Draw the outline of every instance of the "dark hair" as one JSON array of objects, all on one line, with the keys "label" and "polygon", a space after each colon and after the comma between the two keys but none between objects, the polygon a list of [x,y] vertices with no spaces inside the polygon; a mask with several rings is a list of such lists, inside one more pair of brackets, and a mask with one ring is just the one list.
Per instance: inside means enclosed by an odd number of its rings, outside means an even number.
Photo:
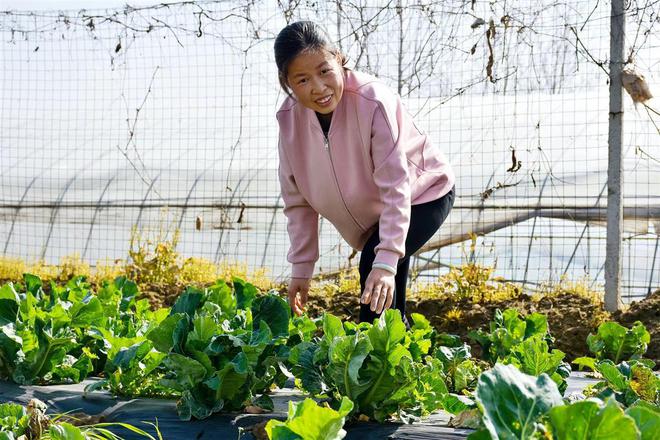
[{"label": "dark hair", "polygon": [[275,40],[274,47],[275,59],[278,70],[279,81],[281,86],[286,93],[291,95],[287,82],[288,68],[293,59],[302,52],[309,50],[313,50],[324,49],[337,56],[342,67],[346,65],[347,59],[335,46],[331,41],[326,31],[320,26],[310,21],[300,21],[289,24],[281,30]]}]

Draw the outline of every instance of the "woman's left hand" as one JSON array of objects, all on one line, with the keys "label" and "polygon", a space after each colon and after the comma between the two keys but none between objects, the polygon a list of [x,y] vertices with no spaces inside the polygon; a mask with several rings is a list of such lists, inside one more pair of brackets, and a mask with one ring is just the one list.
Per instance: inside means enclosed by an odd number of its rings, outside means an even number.
[{"label": "woman's left hand", "polygon": [[391,307],[394,297],[394,289],[395,287],[394,274],[386,270],[378,268],[373,268],[367,278],[365,284],[365,288],[360,301],[363,304],[371,304],[370,310],[380,315],[384,311]]}]

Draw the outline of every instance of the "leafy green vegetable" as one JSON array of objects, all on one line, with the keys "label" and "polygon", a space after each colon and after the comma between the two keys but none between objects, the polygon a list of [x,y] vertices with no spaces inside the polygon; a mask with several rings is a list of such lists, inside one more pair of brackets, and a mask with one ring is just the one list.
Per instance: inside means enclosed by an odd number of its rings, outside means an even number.
[{"label": "leafy green vegetable", "polygon": [[513,365],[496,364],[494,368],[481,374],[475,394],[478,402],[483,412],[483,423],[493,438],[502,439],[528,439],[540,429],[538,421],[551,408],[563,403],[556,385],[547,374],[542,374],[537,378],[523,374]]},{"label": "leafy green vegetable", "polygon": [[465,344],[455,347],[440,346],[435,349],[434,356],[441,361],[445,372],[448,391],[459,393],[464,390],[474,390],[478,378],[482,370],[480,366],[471,358],[471,351],[469,345]]},{"label": "leafy green vegetable", "polygon": [[162,374],[158,369],[166,355],[153,349],[151,342],[145,339],[138,342],[128,347],[121,347],[117,353],[106,365],[105,378],[86,386],[85,392],[90,392],[95,390],[107,388],[114,394],[131,397],[141,396],[146,397],[168,397],[176,394],[172,390],[161,386],[159,382]]},{"label": "leafy green vegetable", "polygon": [[558,440],[588,439],[601,440],[617,438],[618,439],[638,439],[639,432],[633,419],[626,415],[614,399],[608,399],[606,403],[599,401],[580,401],[567,405],[563,405],[552,408],[549,412],[549,419],[554,438]]},{"label": "leafy green vegetable", "polygon": [[16,434],[23,432],[27,426],[27,421],[28,421],[26,409],[21,405],[10,403],[0,404],[0,432],[17,431]]},{"label": "leafy green vegetable", "polygon": [[660,405],[660,379],[648,366],[632,361],[629,386],[641,400]]},{"label": "leafy green vegetable", "polygon": [[503,312],[498,308],[495,312],[494,320],[490,324],[490,333],[479,330],[469,332],[468,336],[472,339],[479,343],[482,348],[482,355],[483,359],[493,364],[510,355],[514,347],[528,339],[537,336],[549,343],[555,342],[548,332],[547,318],[543,315],[538,313],[533,313],[523,318],[516,309],[508,309]]},{"label": "leafy green vegetable", "polygon": [[656,405],[639,400],[624,412],[619,402],[611,395],[603,400],[594,397],[567,405],[562,400],[554,383],[544,374],[537,378],[523,374],[512,365],[497,365],[491,370],[481,374],[476,392],[477,402],[483,414],[482,419],[484,427],[470,435],[468,439],[516,439],[551,438],[559,440],[570,439],[656,439],[660,431],[660,408]]},{"label": "leafy green vegetable", "polygon": [[247,309],[251,307],[252,301],[256,298],[258,293],[258,289],[254,286],[252,284],[248,283],[241,279],[234,277],[232,281],[236,299],[237,308],[242,309]]},{"label": "leafy green vegetable", "polygon": [[640,434],[639,440],[654,440],[660,438],[660,407],[640,400],[627,409],[625,410],[625,414],[634,420],[636,426]]},{"label": "leafy green vegetable", "polygon": [[93,367],[84,353],[80,360],[72,355],[82,349],[77,340],[77,334],[100,316],[101,308],[98,299],[90,295],[80,295],[80,286],[73,280],[67,285],[67,289],[56,290],[47,298],[41,289],[40,279],[28,278],[36,295],[29,291],[17,292],[12,282],[2,287],[0,295],[4,311],[1,320],[4,324],[0,329],[0,377],[9,378],[20,384],[30,384],[36,382],[50,382],[79,381],[87,375]]},{"label": "leafy green vegetable", "polygon": [[324,394],[329,390],[324,381],[321,368],[317,365],[314,359],[319,349],[318,345],[309,341],[305,341],[291,348],[288,360],[289,367],[295,378],[298,386],[312,395],[317,395]]},{"label": "leafy green vegetable", "polygon": [[643,401],[638,401],[624,412],[634,420],[637,427],[641,434],[640,440],[654,440],[660,438],[660,407]]},{"label": "leafy green vegetable", "polygon": [[83,277],[75,277],[62,286],[51,283],[49,293],[45,293],[42,281],[34,275],[24,274],[24,285],[8,283],[0,288],[0,377],[12,380],[20,384],[78,382],[92,373],[98,373],[104,370],[106,360],[115,356],[119,350],[144,340],[144,334],[166,316],[166,312],[160,311],[152,312],[147,300],[137,300],[138,291],[137,286],[124,278],[104,282],[98,293],[94,293]]},{"label": "leafy green vegetable", "polygon": [[547,319],[543,314],[533,313],[523,318],[516,309],[508,309],[502,312],[498,309],[495,313],[494,319],[490,324],[490,333],[479,330],[470,332],[469,336],[481,345],[484,359],[493,364],[497,362],[514,365],[527,374],[537,376],[546,372],[557,384],[562,394],[567,387],[566,377],[570,376],[570,365],[562,361],[565,353],[555,349],[550,350],[550,345],[554,340],[548,331]]},{"label": "leafy green vegetable", "polygon": [[353,410],[353,404],[350,399],[344,396],[337,411],[330,408],[319,406],[313,399],[307,399],[299,403],[289,402],[288,416],[286,421],[270,420],[265,427],[266,432],[270,440],[291,440],[295,439],[306,440],[342,440],[347,433],[342,429],[347,415]]},{"label": "leafy green vegetable", "polygon": [[167,315],[168,309],[151,311],[147,299],[138,300],[139,291],[135,284],[122,276],[111,282],[104,282],[97,294],[103,308],[103,316],[98,325],[91,326],[84,336],[94,342],[85,344],[95,349],[99,356],[105,356],[106,362],[103,368],[105,378],[86,387],[87,392],[103,388],[109,389],[113,394],[133,397],[140,396],[168,396],[173,393],[158,385],[161,374],[158,369],[164,356],[155,350],[152,343],[146,339],[146,334],[161,323]]},{"label": "leafy green vegetable", "polygon": [[428,320],[422,315],[414,312],[411,316],[413,324],[408,332],[406,332],[406,340],[404,343],[407,347],[413,358],[417,362],[422,361],[426,353],[431,353],[438,337],[435,330]]},{"label": "leafy green vegetable", "polygon": [[311,341],[314,336],[319,332],[319,328],[322,323],[321,319],[312,319],[305,315],[300,316],[294,316],[289,322],[289,338],[288,345],[293,346],[304,341]]},{"label": "leafy green vegetable", "polygon": [[579,369],[582,370],[585,366],[593,371],[596,371],[596,359],[594,358],[588,357],[584,356],[586,357],[579,357],[575,359],[574,359],[572,363],[578,365]]},{"label": "leafy green vegetable", "polygon": [[638,359],[646,352],[650,339],[650,335],[642,323],[637,320],[629,330],[615,322],[611,321],[603,323],[598,327],[597,334],[590,334],[587,339],[587,343],[590,351],[595,354],[598,360],[610,359],[616,364],[624,360]]},{"label": "leafy green vegetable", "polygon": [[[177,404],[178,415],[185,421],[193,417],[201,419],[221,410],[239,410],[250,404],[258,404],[265,408],[272,407],[271,399],[264,395],[274,384],[282,385],[286,379],[282,365],[290,355],[290,349],[287,345],[290,325],[290,310],[288,304],[275,293],[257,296],[257,289],[250,284],[234,278],[233,289],[220,281],[205,290],[188,288],[177,300],[167,317],[147,334],[147,338],[163,356],[161,386],[181,394]],[[296,321],[304,328],[297,336],[302,340],[310,330],[307,322]]]},{"label": "leafy green vegetable", "polygon": [[544,373],[550,376],[557,384],[562,395],[567,387],[566,377],[570,374],[570,367],[566,368],[559,368],[568,365],[562,362],[565,355],[562,351],[555,349],[550,351],[547,343],[539,335],[535,335],[512,347],[510,354],[502,358],[501,362],[507,364],[513,364],[524,373],[534,376],[538,376]]},{"label": "leafy green vegetable", "polygon": [[444,380],[444,372],[440,362],[427,355],[432,343],[430,325],[420,316],[414,317],[415,323],[410,331],[406,330],[398,310],[388,310],[372,324],[364,323],[357,325],[349,323],[343,324],[337,317],[327,314],[322,318],[323,335],[311,341],[305,341],[291,349],[289,360],[291,370],[304,390],[314,395],[327,394],[337,403],[344,397],[350,398],[355,404],[354,412],[382,421],[395,414],[408,421],[441,407],[449,397]]},{"label": "leafy green vegetable", "polygon": [[622,404],[628,407],[640,399],[656,405],[660,404],[660,379],[643,360],[632,360],[615,365],[611,360],[603,360],[594,364],[595,371],[601,374],[604,380],[590,386],[585,389],[586,394],[602,398],[613,396]]}]

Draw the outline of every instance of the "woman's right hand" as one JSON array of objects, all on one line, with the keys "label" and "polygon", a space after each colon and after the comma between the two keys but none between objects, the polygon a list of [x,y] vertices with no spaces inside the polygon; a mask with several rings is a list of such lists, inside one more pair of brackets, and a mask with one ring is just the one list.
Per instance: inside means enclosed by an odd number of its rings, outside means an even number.
[{"label": "woman's right hand", "polygon": [[307,302],[310,283],[310,279],[304,278],[291,278],[288,287],[288,301],[294,313],[299,316],[303,313],[303,309]]}]

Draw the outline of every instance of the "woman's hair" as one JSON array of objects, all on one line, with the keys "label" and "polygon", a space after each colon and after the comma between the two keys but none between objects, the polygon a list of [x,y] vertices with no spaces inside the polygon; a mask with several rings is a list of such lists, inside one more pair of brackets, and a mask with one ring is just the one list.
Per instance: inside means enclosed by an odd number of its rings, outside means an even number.
[{"label": "woman's hair", "polygon": [[280,85],[287,94],[291,95],[287,82],[288,69],[290,64],[296,56],[305,51],[323,49],[337,56],[342,67],[346,66],[347,59],[335,46],[331,41],[326,31],[320,26],[310,21],[300,21],[289,24],[281,30],[275,40],[274,50]]}]

